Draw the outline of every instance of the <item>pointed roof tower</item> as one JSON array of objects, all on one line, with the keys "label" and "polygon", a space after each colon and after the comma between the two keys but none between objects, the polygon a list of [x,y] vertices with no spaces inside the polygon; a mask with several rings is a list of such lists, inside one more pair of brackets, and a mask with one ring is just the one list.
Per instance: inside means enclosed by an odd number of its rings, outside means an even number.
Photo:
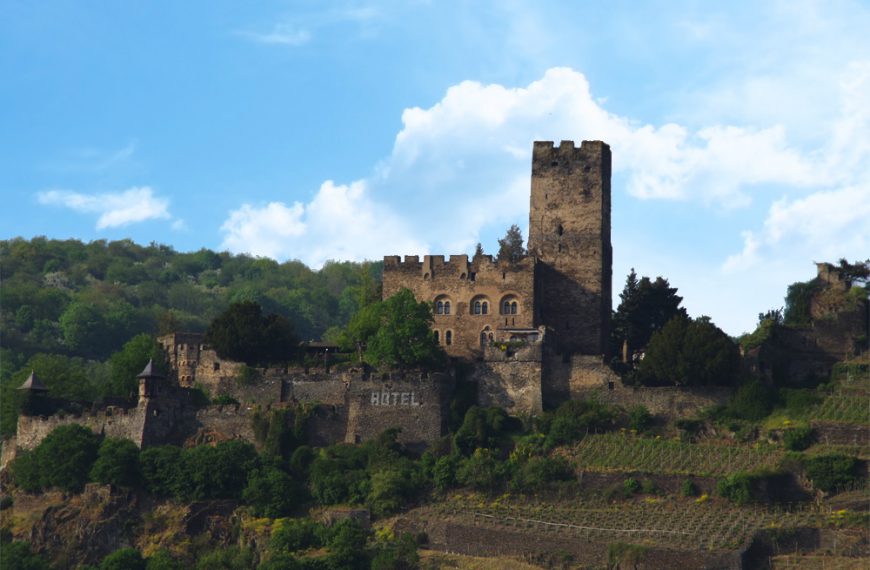
[{"label": "pointed roof tower", "polygon": [[138,379],[144,379],[155,378],[160,379],[164,378],[164,376],[155,371],[153,361],[154,360],[150,358],[144,369],[137,376]]},{"label": "pointed roof tower", "polygon": [[32,369],[31,373],[27,379],[17,390],[26,390],[32,392],[47,392],[48,388],[40,381],[34,371]]}]

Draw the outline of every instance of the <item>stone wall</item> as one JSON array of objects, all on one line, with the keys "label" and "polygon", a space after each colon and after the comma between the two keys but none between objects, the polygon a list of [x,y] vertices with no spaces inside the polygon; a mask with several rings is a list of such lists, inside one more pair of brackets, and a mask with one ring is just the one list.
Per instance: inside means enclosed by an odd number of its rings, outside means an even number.
[{"label": "stone wall", "polygon": [[589,391],[604,390],[620,382],[619,377],[605,364],[601,356],[572,355],[560,354],[546,349],[543,356],[542,383],[544,405],[554,407],[567,399],[582,399]]},{"label": "stone wall", "polygon": [[[536,261],[532,258],[525,258],[516,263],[498,262],[488,255],[480,255],[469,261],[467,255],[451,256],[446,262],[444,256],[424,256],[422,263],[417,256],[406,256],[403,263],[397,255],[384,257],[383,298],[388,298],[403,288],[411,289],[418,301],[450,302],[449,314],[435,314],[433,328],[438,333],[439,341],[449,355],[468,358],[478,356],[482,349],[481,334],[492,334],[494,340],[506,340],[510,337],[509,328],[533,328],[535,324],[534,287]],[[474,301],[486,302],[486,313],[474,314]],[[516,312],[509,311],[505,314],[503,301],[516,301]],[[451,344],[446,344],[448,330],[451,337]]]},{"label": "stone wall", "polygon": [[634,406],[644,405],[652,414],[672,419],[695,416],[706,408],[717,405],[725,405],[731,393],[730,388],[716,387],[643,387],[639,388],[625,387],[619,382],[615,382],[612,389],[605,387],[589,388],[571,395],[578,399],[589,398],[593,397],[604,403],[621,406],[628,409]]},{"label": "stone wall", "polygon": [[485,348],[484,359],[474,364],[470,379],[478,385],[478,404],[482,406],[493,406],[502,408],[511,415],[533,415],[541,413],[543,408],[542,387],[542,365],[541,360],[542,342],[535,342],[503,349],[496,345]]},{"label": "stone wall", "polygon": [[91,414],[71,415],[59,414],[48,417],[19,415],[16,434],[16,445],[22,449],[33,449],[50,433],[59,426],[76,424],[84,426],[95,433],[111,437],[129,439],[141,447],[143,440],[146,410],[143,406],[129,409],[119,408],[110,408]]},{"label": "stone wall", "polygon": [[426,375],[387,375],[383,377],[356,380],[350,384],[347,401],[348,418],[345,442],[356,443],[374,438],[387,429],[400,427],[399,441],[412,445],[431,442],[440,437],[444,431],[447,416],[445,412],[453,386],[454,379],[446,374],[432,374]]}]

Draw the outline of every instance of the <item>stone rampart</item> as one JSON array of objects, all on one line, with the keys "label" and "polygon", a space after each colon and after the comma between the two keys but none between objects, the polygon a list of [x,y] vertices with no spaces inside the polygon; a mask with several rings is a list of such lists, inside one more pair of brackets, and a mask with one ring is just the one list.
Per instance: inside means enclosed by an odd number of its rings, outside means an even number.
[{"label": "stone rampart", "polygon": [[511,415],[535,415],[541,413],[543,408],[541,377],[541,360],[530,359],[525,361],[515,360],[495,361],[487,360],[475,363],[471,378],[478,385],[478,404],[482,406],[493,406],[502,408]]},{"label": "stone rampart", "polygon": [[87,413],[79,415],[58,414],[49,417],[20,415],[18,419],[16,438],[16,445],[23,449],[33,449],[50,433],[59,426],[77,424],[87,428],[97,434],[109,437],[130,439],[138,446],[142,446],[145,429],[146,410],[142,407],[128,409],[111,407],[94,413]]},{"label": "stone rampart", "polygon": [[345,442],[356,443],[374,438],[387,429],[400,427],[399,441],[413,446],[433,441],[441,436],[444,430],[446,417],[445,412],[453,386],[453,377],[446,374],[414,375],[401,375],[395,374],[350,382],[347,398],[348,419]]}]

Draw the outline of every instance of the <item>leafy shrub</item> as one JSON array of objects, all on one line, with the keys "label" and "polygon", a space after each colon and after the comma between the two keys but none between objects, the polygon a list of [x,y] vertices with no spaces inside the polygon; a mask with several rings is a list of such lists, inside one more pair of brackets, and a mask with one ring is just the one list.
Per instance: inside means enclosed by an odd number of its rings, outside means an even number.
[{"label": "leafy shrub", "polygon": [[787,414],[793,417],[802,417],[810,411],[821,402],[821,398],[814,390],[802,389],[790,389],[784,388],[779,390],[779,398],[780,402]]},{"label": "leafy shrub", "polygon": [[91,478],[99,483],[131,488],[139,484],[141,477],[139,459],[139,449],[131,440],[116,438],[106,438],[101,444],[98,451],[98,456],[91,470]]},{"label": "leafy shrub", "polygon": [[133,548],[124,548],[115,551],[104,558],[99,567],[100,570],[146,570],[146,562],[139,551]]},{"label": "leafy shrub", "polygon": [[605,429],[613,424],[615,414],[610,407],[595,400],[587,400],[577,401],[573,400],[562,403],[556,410],[549,425],[544,447],[548,448],[577,441],[590,431],[596,431]]},{"label": "leafy shrub", "polygon": [[517,469],[512,480],[512,486],[515,490],[528,492],[536,490],[551,482],[570,480],[574,478],[574,472],[567,460],[560,457],[532,457]]},{"label": "leafy shrub", "polygon": [[175,494],[178,498],[186,500],[222,499],[240,498],[246,486],[249,473],[258,466],[258,457],[255,449],[250,443],[234,440],[220,443],[214,447],[206,446],[197,446],[184,451],[181,464],[174,486]]},{"label": "leafy shrub", "polygon": [[371,563],[371,570],[403,570],[417,568],[419,563],[419,556],[417,553],[417,544],[413,536],[404,532],[399,537],[380,543],[376,546],[375,553]]},{"label": "leafy shrub", "polygon": [[724,416],[751,421],[757,421],[767,416],[773,407],[774,399],[774,392],[757,380],[752,379],[743,383],[731,398],[724,410]]},{"label": "leafy shrub", "polygon": [[150,447],[141,451],[139,457],[140,471],[145,488],[154,495],[162,497],[168,497],[175,494],[181,466],[182,449],[176,446],[167,445]]},{"label": "leafy shrub", "polygon": [[697,496],[698,492],[698,488],[696,484],[690,479],[685,479],[681,485],[681,491],[682,495],[688,497]]},{"label": "leafy shrub", "polygon": [[318,548],[323,546],[322,536],[324,532],[324,527],[309,518],[300,518],[298,519],[284,519],[280,521],[272,532],[270,540],[270,548],[277,552],[295,552],[311,548]]},{"label": "leafy shrub", "polygon": [[808,426],[803,426],[790,429],[784,431],[783,436],[783,443],[786,448],[791,451],[801,451],[808,448],[814,442],[814,436],[813,429]]},{"label": "leafy shrub", "polygon": [[373,514],[381,516],[398,511],[406,502],[414,497],[422,488],[424,479],[418,467],[411,461],[397,462],[390,467],[374,471],[371,475],[371,486],[366,501]]},{"label": "leafy shrub", "polygon": [[748,503],[752,498],[752,491],[751,489],[752,479],[750,475],[745,473],[736,473],[719,480],[716,486],[717,494],[734,502],[740,505]]},{"label": "leafy shrub", "polygon": [[646,407],[642,405],[638,405],[631,408],[628,412],[628,421],[630,429],[636,430],[638,432],[644,432],[652,423],[652,416]]},{"label": "leafy shrub", "polygon": [[175,559],[167,549],[160,549],[147,559],[146,570],[181,570],[184,566],[181,561]]},{"label": "leafy shrub", "polygon": [[477,448],[471,457],[464,459],[461,463],[457,472],[457,480],[464,485],[483,491],[492,492],[504,480],[506,464],[498,461],[491,450],[483,448]]},{"label": "leafy shrub", "polygon": [[471,454],[476,448],[493,448],[498,446],[500,439],[503,435],[509,422],[509,418],[503,409],[494,407],[483,408],[476,406],[472,406],[467,410],[462,424],[454,436],[454,441],[457,448],[466,455]]},{"label": "leafy shrub", "polygon": [[275,518],[289,515],[302,501],[303,495],[301,486],[282,470],[269,466],[253,472],[248,479],[248,483],[242,494],[242,498],[251,505],[253,511],[256,516]]},{"label": "leafy shrub", "polygon": [[0,570],[50,570],[51,567],[49,563],[36,554],[31,552],[29,543],[21,541],[8,542],[4,541],[0,545],[0,550],[2,550],[2,556],[0,556]]},{"label": "leafy shrub", "polygon": [[456,455],[447,455],[436,460],[432,472],[433,480],[437,489],[443,491],[456,485],[456,473],[461,458]]},{"label": "leafy shrub", "polygon": [[641,485],[636,479],[632,478],[628,478],[623,481],[622,488],[625,496],[629,496],[634,494],[641,490]]},{"label": "leafy shrub", "polygon": [[219,394],[210,401],[214,405],[239,405],[240,402],[234,397],[229,394]]},{"label": "leafy shrub", "polygon": [[643,494],[653,495],[658,494],[659,490],[654,481],[650,479],[645,479],[641,481],[641,489],[640,489]]},{"label": "leafy shrub", "polygon": [[858,469],[859,464],[857,458],[838,454],[830,454],[807,459],[804,460],[806,474],[816,488],[825,492],[831,492],[860,480]]}]

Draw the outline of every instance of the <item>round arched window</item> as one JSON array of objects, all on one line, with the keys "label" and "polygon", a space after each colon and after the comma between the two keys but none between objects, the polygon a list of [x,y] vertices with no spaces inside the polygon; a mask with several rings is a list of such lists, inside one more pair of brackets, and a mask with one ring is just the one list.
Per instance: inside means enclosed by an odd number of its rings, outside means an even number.
[{"label": "round arched window", "polygon": [[434,303],[434,315],[451,315],[452,305],[450,298],[446,295],[440,295],[435,298]]},{"label": "round arched window", "polygon": [[514,315],[518,314],[518,310],[519,306],[518,299],[513,295],[509,295],[504,297],[503,297],[500,303],[500,313],[503,315]]},{"label": "round arched window", "polygon": [[485,315],[489,314],[490,308],[490,303],[488,297],[482,296],[477,296],[472,299],[470,305],[470,313],[473,315]]}]

